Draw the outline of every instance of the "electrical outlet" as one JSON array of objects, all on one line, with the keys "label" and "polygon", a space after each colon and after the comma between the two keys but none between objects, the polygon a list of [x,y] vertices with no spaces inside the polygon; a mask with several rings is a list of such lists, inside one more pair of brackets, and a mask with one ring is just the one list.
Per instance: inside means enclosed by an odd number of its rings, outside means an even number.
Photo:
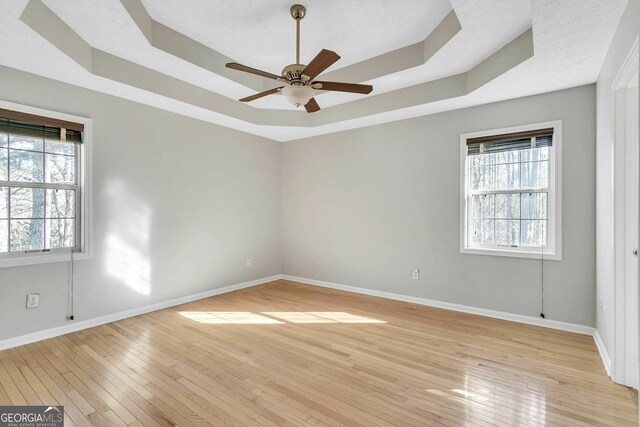
[{"label": "electrical outlet", "polygon": [[601,313],[603,312],[603,299],[601,296],[598,301],[598,308]]},{"label": "electrical outlet", "polygon": [[39,293],[35,293],[33,294],[29,294],[27,295],[26,308],[28,309],[37,308],[39,304]]},{"label": "electrical outlet", "polygon": [[247,259],[246,262],[246,266],[248,267],[252,267],[252,259]]},{"label": "electrical outlet", "polygon": [[419,280],[420,276],[420,270],[418,269],[413,269],[412,272],[412,279],[415,280]]}]

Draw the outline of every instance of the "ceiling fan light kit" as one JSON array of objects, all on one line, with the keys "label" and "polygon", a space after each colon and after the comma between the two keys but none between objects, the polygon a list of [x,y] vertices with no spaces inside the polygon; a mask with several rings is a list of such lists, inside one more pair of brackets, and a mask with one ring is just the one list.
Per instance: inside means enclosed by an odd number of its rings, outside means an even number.
[{"label": "ceiling fan light kit", "polygon": [[253,74],[285,83],[285,85],[265,91],[240,99],[241,102],[249,102],[271,94],[282,93],[289,102],[297,107],[303,105],[309,114],[321,110],[314,98],[316,90],[345,92],[363,94],[369,94],[374,88],[370,85],[334,82],[314,81],[316,77],[340,59],[339,55],[330,50],[324,49],[307,65],[300,63],[300,22],[306,15],[306,7],[296,4],[291,7],[290,12],[296,23],[296,63],[288,65],[282,70],[281,76],[233,62],[225,65],[229,68]]},{"label": "ceiling fan light kit", "polygon": [[309,100],[314,96],[314,92],[313,87],[302,84],[294,84],[287,86],[283,87],[281,91],[288,101],[297,107],[302,105],[306,105]]}]

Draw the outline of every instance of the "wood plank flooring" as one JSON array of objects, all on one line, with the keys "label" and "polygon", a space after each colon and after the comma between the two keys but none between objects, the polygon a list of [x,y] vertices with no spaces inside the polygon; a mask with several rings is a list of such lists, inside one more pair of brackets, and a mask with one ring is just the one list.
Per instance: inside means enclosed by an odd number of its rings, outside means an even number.
[{"label": "wood plank flooring", "polygon": [[637,408],[627,388],[613,384],[606,375],[591,337],[289,282],[277,281],[0,352],[0,405],[64,404],[67,426],[79,426],[279,426],[328,425],[333,426],[582,425],[615,426],[637,425]]}]

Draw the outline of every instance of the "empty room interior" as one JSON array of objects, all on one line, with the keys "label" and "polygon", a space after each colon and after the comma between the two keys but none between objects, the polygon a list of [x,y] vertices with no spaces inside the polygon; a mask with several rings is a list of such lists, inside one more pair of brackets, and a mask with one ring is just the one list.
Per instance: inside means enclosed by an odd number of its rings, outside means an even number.
[{"label": "empty room interior", "polygon": [[0,426],[586,426],[637,426],[640,367],[639,258],[640,215],[639,71],[640,0],[325,0],[296,4],[291,0],[7,0],[0,2]]}]

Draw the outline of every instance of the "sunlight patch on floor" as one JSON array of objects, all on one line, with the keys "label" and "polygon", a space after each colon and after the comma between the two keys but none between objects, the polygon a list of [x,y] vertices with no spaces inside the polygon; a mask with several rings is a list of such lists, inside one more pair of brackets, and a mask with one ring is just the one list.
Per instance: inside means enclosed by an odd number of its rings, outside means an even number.
[{"label": "sunlight patch on floor", "polygon": [[305,323],[310,324],[333,323],[364,324],[371,323],[378,324],[387,322],[381,320],[360,316],[344,312],[264,312],[260,313],[244,312],[223,312],[191,311],[183,311],[178,313],[188,319],[205,324],[275,324],[294,323],[298,324]]},{"label": "sunlight patch on floor", "polygon": [[281,324],[285,322],[250,312],[206,312],[198,311],[196,312],[180,312],[179,314],[189,319],[205,324]]},{"label": "sunlight patch on floor", "polygon": [[344,312],[261,312],[263,314],[287,321],[293,323],[386,323],[386,322],[379,320],[351,314]]}]

